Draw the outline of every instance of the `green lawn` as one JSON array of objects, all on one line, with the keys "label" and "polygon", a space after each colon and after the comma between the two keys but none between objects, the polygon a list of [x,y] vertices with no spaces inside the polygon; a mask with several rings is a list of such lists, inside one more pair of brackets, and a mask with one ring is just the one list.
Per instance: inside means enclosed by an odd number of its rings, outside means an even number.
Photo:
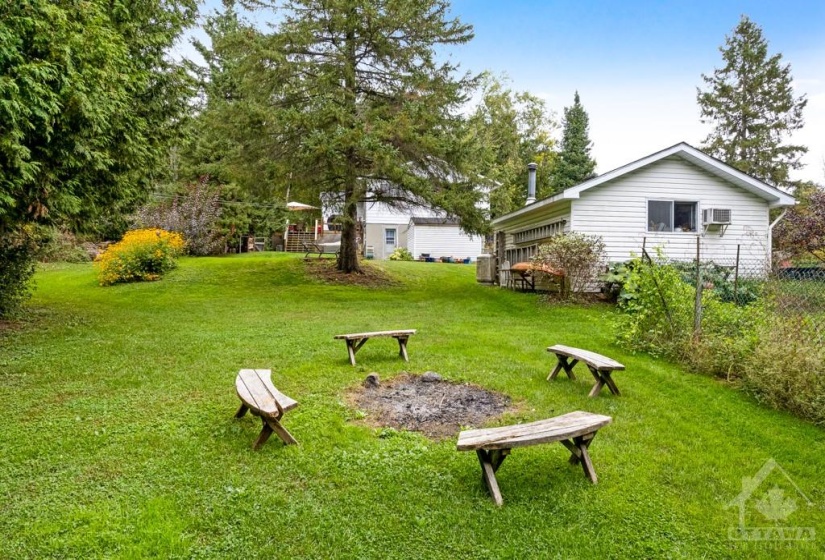
[{"label": "green lawn", "polygon": [[[825,545],[825,431],[761,405],[713,379],[688,374],[672,364],[622,351],[612,343],[613,309],[605,307],[546,306],[535,296],[478,286],[471,266],[416,263],[375,263],[400,280],[397,287],[378,289],[324,285],[305,276],[302,259],[282,254],[186,260],[161,282],[98,288],[91,265],[54,265],[39,273],[29,321],[0,335],[0,558],[88,557],[477,558],[824,557]],[[579,409],[613,416],[613,424],[601,430],[590,451],[600,482],[594,487],[567,460],[568,452],[557,444],[515,450],[498,473],[505,504],[497,509],[483,490],[475,454],[455,452],[455,440],[433,442],[418,434],[371,429],[357,422],[361,414],[345,405],[345,392],[374,370],[385,379],[405,369],[414,372],[433,370],[454,381],[471,381],[512,396],[519,411],[497,421],[502,424],[540,419]],[[260,423],[250,416],[235,421],[234,376],[241,367],[271,367],[277,387],[301,403],[284,421],[301,445],[287,448],[274,438],[258,452],[250,451]],[[612,356],[628,367],[614,376],[624,395],[586,398],[593,381],[584,369],[578,380],[544,381],[553,361],[544,349],[553,342],[583,347]],[[809,506],[777,470],[757,490],[747,509],[748,526],[815,528],[814,542],[736,542],[727,537],[738,520],[737,509],[725,507],[742,489],[743,478],[753,476],[773,457],[813,504]],[[409,343],[410,364],[398,360],[392,339],[373,340],[358,353],[359,365],[351,368],[336,333],[412,327],[420,331]],[[775,485],[798,508],[776,524],[759,513],[756,502],[765,503]]]}]

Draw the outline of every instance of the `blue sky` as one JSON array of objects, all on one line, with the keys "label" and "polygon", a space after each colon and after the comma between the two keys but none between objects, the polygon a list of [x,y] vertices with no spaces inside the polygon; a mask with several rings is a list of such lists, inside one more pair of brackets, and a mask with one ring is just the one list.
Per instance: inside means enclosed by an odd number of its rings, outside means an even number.
[{"label": "blue sky", "polygon": [[[809,147],[809,153],[803,160],[808,166],[794,177],[825,182],[825,0],[798,1],[794,0],[752,2],[716,1],[656,2],[652,1],[452,0],[452,14],[474,27],[475,37],[469,44],[450,48],[451,59],[473,73],[485,70],[509,77],[513,89],[530,92],[545,99],[550,109],[561,115],[563,107],[572,103],[574,91],[579,91],[583,105],[589,114],[597,168],[600,174],[683,140],[698,146],[709,130],[700,123],[695,88],[702,85],[701,73],[709,74],[722,63],[718,48],[745,13],[762,28],[772,54],[779,51],[791,65],[796,95],[806,94],[809,100],[805,113],[805,127],[792,139]],[[221,5],[218,0],[206,0],[204,12]],[[181,46],[178,52],[189,53],[189,49]]]}]

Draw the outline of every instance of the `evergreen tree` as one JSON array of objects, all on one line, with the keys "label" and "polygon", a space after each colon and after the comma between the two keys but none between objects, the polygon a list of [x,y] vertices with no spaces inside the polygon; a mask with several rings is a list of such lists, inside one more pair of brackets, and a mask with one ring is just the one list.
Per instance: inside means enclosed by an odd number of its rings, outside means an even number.
[{"label": "evergreen tree", "polygon": [[465,43],[472,38],[471,28],[455,19],[446,19],[449,8],[447,0],[288,0],[284,2],[254,2],[279,11],[279,22],[271,35],[248,28],[242,35],[243,53],[233,86],[237,92],[237,101],[224,104],[223,119],[227,124],[244,123],[234,129],[244,157],[266,155],[273,180],[280,185],[342,194],[342,245],[338,263],[340,271],[358,272],[356,237],[357,203],[374,199],[398,206],[427,202],[461,218],[462,228],[469,232],[483,231],[487,222],[476,204],[481,196],[474,187],[477,182],[464,140],[460,110],[474,81],[469,76],[455,77],[456,67],[436,56],[435,46]]},{"label": "evergreen tree", "polygon": [[[30,269],[20,263],[31,258],[33,233],[38,225],[59,224],[82,230],[102,218],[112,218],[144,197],[165,154],[187,110],[192,91],[184,70],[165,55],[185,27],[195,22],[198,1],[128,2],[121,0],[16,0],[0,2],[0,241],[0,295],[23,287]],[[0,315],[7,310],[0,302]]]},{"label": "evergreen tree", "polygon": [[697,99],[701,112],[702,122],[712,124],[714,129],[704,141],[703,150],[752,176],[776,186],[790,186],[789,170],[801,168],[800,158],[808,149],[802,145],[783,145],[783,138],[803,126],[803,110],[807,102],[804,95],[796,99],[793,94],[790,64],[781,64],[782,54],[768,55],[768,44],[762,33],[762,29],[745,16],[741,20],[720,50],[725,65],[710,76],[703,74],[702,79],[709,88],[706,92],[697,87]]},{"label": "evergreen tree", "polygon": [[591,154],[592,143],[589,138],[589,117],[581,104],[578,92],[575,92],[573,106],[564,108],[563,127],[561,148],[552,181],[553,192],[559,192],[582,182],[595,176],[594,172],[596,163]]}]

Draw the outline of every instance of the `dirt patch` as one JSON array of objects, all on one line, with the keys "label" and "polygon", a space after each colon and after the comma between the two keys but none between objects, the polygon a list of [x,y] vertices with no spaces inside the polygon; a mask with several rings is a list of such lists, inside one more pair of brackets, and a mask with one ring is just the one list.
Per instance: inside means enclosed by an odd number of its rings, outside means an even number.
[{"label": "dirt patch", "polygon": [[312,276],[317,278],[326,283],[344,285],[353,285],[369,287],[385,287],[398,285],[399,284],[383,271],[369,264],[361,263],[362,273],[347,274],[336,270],[336,260],[331,258],[322,259],[308,258],[304,260],[307,273]]},{"label": "dirt patch", "polygon": [[469,384],[458,384],[443,380],[424,381],[421,376],[404,374],[382,383],[377,387],[360,388],[352,394],[355,406],[367,413],[367,422],[372,425],[422,432],[430,437],[441,439],[456,436],[462,427],[471,426],[476,427],[503,413],[511,402],[509,397]]}]

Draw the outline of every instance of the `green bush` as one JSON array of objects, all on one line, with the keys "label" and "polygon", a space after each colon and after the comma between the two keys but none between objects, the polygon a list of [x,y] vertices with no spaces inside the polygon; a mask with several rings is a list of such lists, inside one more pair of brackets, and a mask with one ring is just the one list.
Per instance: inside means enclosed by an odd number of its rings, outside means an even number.
[{"label": "green bush", "polygon": [[771,407],[788,410],[817,424],[825,426],[825,347],[822,343],[822,334],[817,332],[810,322],[800,317],[775,314],[758,329],[758,342],[744,360],[742,371],[744,387],[758,399]]},{"label": "green bush", "polygon": [[[712,262],[700,263],[703,287],[707,290],[711,290],[723,301],[732,302],[743,305],[754,301],[759,297],[760,285],[758,281],[743,279],[734,280],[734,271],[733,267],[720,266]],[[695,262],[677,262],[672,265],[679,270],[685,282],[695,286],[697,271],[697,266]]]},{"label": "green bush", "polygon": [[401,247],[395,249],[391,255],[389,256],[389,260],[398,261],[411,261],[415,259],[408,249]]},{"label": "green bush", "polygon": [[22,230],[16,233],[0,235],[0,318],[10,318],[19,312],[22,305],[30,295],[30,281],[35,271],[35,259],[37,248],[37,244],[33,234],[28,230]]},{"label": "green bush", "polygon": [[72,263],[89,262],[92,258],[87,250],[79,243],[77,239],[72,233],[55,228],[51,228],[47,230],[44,230],[39,251],[37,257],[40,262],[68,262]]},{"label": "green bush", "polygon": [[619,307],[623,311],[618,320],[617,338],[620,344],[633,351],[644,351],[652,354],[676,358],[680,356],[686,343],[692,334],[695,289],[681,280],[679,272],[671,266],[637,260],[632,266],[624,268],[622,289],[619,298]]},{"label": "green bush", "polygon": [[546,242],[539,246],[537,253],[532,259],[534,265],[563,273],[564,277],[561,286],[561,296],[566,297],[572,294],[585,292],[594,287],[604,269],[605,261],[605,248],[601,237],[573,232],[553,236]]},{"label": "green bush", "polygon": [[781,300],[764,295],[746,306],[725,300],[726,294],[712,289],[703,291],[701,330],[697,337],[693,334],[694,322],[695,287],[684,278],[684,269],[660,263],[650,263],[636,260],[629,266],[612,271],[622,286],[619,307],[622,312],[617,322],[617,339],[626,348],[669,358],[687,365],[693,371],[736,380],[759,400],[773,407],[787,410],[819,424],[825,424],[825,347],[821,344],[822,336],[809,314],[790,315],[779,307]]}]

